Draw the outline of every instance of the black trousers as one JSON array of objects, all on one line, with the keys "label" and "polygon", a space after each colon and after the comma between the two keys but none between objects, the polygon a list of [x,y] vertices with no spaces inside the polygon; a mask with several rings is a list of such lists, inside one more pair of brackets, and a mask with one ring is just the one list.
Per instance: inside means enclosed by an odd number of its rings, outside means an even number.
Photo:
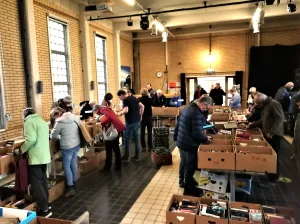
[{"label": "black trousers", "polygon": [[281,145],[282,137],[276,135],[271,138],[273,139],[270,139],[265,136],[265,137],[269,144],[270,144],[277,154],[277,173],[275,174],[267,174],[267,177],[270,182],[275,182],[279,177],[280,172],[279,167],[279,158],[281,150]]},{"label": "black trousers", "polygon": [[41,211],[47,211],[48,209],[48,204],[49,194],[47,180],[47,175],[46,173],[47,167],[46,163],[41,165],[29,165],[29,175],[31,187],[36,198],[36,201],[38,206]]},{"label": "black trousers", "polygon": [[191,192],[194,190],[195,186],[193,182],[194,178],[193,177],[195,172],[197,168],[197,151],[193,152],[189,152],[185,151],[179,149],[180,153],[181,160],[180,161],[180,168],[179,172],[180,177],[178,178],[182,178],[182,174],[185,184],[185,192]]},{"label": "black trousers", "polygon": [[119,135],[115,140],[111,141],[105,141],[106,159],[105,165],[105,169],[110,169],[112,164],[112,152],[114,152],[115,156],[115,165],[117,169],[120,169],[121,167],[121,154],[119,146],[119,139],[120,133]]},{"label": "black trousers", "polygon": [[148,142],[147,140],[148,146],[148,148],[152,149],[153,148],[152,139],[152,133],[153,123],[152,118],[148,118],[150,119],[142,120],[141,123],[141,136],[140,134],[141,140],[141,144],[144,149],[146,147],[145,136],[145,130],[147,127]]}]

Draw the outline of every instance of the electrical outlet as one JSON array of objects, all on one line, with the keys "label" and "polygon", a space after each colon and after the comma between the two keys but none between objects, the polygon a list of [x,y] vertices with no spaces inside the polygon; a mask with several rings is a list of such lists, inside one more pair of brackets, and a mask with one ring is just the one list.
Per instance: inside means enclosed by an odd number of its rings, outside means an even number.
[{"label": "electrical outlet", "polygon": [[13,118],[8,112],[5,116],[7,120],[8,121],[12,121]]}]

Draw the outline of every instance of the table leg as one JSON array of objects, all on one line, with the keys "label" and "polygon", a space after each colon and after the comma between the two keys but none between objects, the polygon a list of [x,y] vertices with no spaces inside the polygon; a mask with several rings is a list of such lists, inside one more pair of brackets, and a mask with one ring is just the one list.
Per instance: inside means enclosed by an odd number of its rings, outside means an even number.
[{"label": "table leg", "polygon": [[235,201],[235,174],[234,172],[230,172],[229,174],[230,182],[231,197],[231,201]]}]

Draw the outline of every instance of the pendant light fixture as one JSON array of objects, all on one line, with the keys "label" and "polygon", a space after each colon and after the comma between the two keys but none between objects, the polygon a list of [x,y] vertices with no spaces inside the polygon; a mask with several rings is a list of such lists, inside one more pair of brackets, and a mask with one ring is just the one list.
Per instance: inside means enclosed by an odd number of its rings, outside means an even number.
[{"label": "pendant light fixture", "polygon": [[[212,38],[211,33],[210,31],[209,38],[209,52],[207,56],[206,57],[207,64],[209,65],[209,68],[206,69],[207,72],[214,72],[214,68],[211,67],[211,66],[214,61],[214,57],[212,53]],[[210,25],[209,27],[211,31],[212,26]]]}]

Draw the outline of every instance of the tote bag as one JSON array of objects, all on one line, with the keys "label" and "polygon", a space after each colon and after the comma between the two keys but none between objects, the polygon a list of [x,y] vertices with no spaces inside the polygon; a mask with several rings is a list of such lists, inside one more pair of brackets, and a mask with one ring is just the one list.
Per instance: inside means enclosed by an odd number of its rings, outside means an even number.
[{"label": "tote bag", "polygon": [[[26,191],[29,184],[28,175],[28,162],[26,154],[22,154],[20,147],[18,148],[14,148],[15,164],[15,190],[18,191]],[[17,153],[15,150],[15,149],[19,149]]]},{"label": "tote bag", "polygon": [[115,140],[118,136],[118,132],[114,127],[112,123],[109,128],[107,128],[109,129],[105,131],[105,129],[103,126],[103,137],[105,141],[111,141]]}]

